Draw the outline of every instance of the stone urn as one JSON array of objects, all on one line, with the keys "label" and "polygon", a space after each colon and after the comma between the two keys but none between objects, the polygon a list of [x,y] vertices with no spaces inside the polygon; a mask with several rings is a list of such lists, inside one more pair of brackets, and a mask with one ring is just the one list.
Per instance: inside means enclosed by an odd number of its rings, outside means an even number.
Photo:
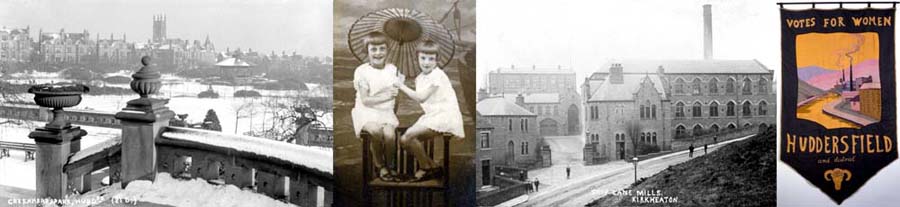
[{"label": "stone urn", "polygon": [[136,73],[132,75],[133,80],[130,84],[130,88],[135,92],[139,94],[141,98],[149,98],[149,94],[156,94],[160,89],[162,85],[160,79],[161,75],[151,64],[151,58],[148,56],[144,56],[141,60],[142,66]]},{"label": "stone urn", "polygon": [[71,125],[63,116],[63,108],[75,106],[79,104],[82,99],[81,95],[89,92],[89,88],[83,84],[64,83],[62,84],[46,84],[34,85],[28,89],[28,93],[35,94],[34,100],[37,105],[44,107],[53,108],[53,120],[46,125],[47,128],[56,129],[62,129],[67,128]]}]

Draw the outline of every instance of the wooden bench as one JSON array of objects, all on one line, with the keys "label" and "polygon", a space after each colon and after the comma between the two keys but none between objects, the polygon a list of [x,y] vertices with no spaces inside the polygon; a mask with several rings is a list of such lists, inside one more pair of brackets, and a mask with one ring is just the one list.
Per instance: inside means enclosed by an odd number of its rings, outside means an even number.
[{"label": "wooden bench", "polygon": [[[374,195],[380,192],[385,194],[385,206],[450,206],[449,191],[450,147],[449,143],[452,138],[451,134],[445,133],[438,137],[422,142],[426,152],[432,159],[436,159],[435,152],[435,141],[442,140],[444,149],[442,153],[443,157],[441,161],[442,172],[442,176],[438,178],[416,182],[405,181],[399,182],[389,182],[381,180],[375,176],[376,171],[372,159],[370,149],[371,142],[370,135],[364,132],[360,133],[363,143],[363,178],[365,206],[373,206]],[[413,155],[400,147],[400,137],[407,130],[404,128],[398,128],[396,141],[397,149],[394,170],[402,174],[410,175],[414,173],[419,169]],[[442,193],[441,197],[443,198],[440,205],[434,203],[433,192]]]},{"label": "wooden bench", "polygon": [[0,141],[0,160],[4,157],[10,157],[9,150],[17,150],[26,152],[25,161],[31,160],[35,160],[36,144],[14,142]]}]

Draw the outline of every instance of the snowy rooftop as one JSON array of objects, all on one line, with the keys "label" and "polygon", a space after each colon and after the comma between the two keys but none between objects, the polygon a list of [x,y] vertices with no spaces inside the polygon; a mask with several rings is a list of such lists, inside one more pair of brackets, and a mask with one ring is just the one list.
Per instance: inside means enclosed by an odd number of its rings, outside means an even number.
[{"label": "snowy rooftop", "polygon": [[487,98],[478,102],[476,106],[477,112],[484,116],[534,116],[536,115],[512,102],[509,101],[502,97],[493,97],[491,98]]},{"label": "snowy rooftop", "polygon": [[236,67],[248,67],[253,66],[247,62],[237,58],[232,57],[221,61],[215,64],[217,66]]},{"label": "snowy rooftop", "polygon": [[162,137],[175,140],[206,144],[207,145],[251,153],[281,160],[298,165],[307,167],[313,170],[317,170],[326,174],[333,174],[332,151],[327,148],[299,145],[262,138],[221,133],[219,132],[195,129],[170,127],[162,133]]}]

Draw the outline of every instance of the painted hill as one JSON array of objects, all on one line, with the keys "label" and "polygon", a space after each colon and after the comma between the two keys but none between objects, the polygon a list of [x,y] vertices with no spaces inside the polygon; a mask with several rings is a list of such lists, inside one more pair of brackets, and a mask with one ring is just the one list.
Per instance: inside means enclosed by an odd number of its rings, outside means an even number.
[{"label": "painted hill", "polygon": [[736,205],[757,206],[776,206],[776,178],[775,127],[769,127],[765,132],[746,140],[730,144],[708,154],[680,164],[671,166],[667,169],[651,177],[641,179],[637,185],[633,185],[625,190],[644,190],[653,191],[660,190],[662,196],[677,197],[678,203],[631,203],[632,196],[616,196],[608,195],[592,202],[587,206],[732,206]]},{"label": "painted hill", "polygon": [[825,93],[823,90],[813,86],[806,82],[806,81],[801,80],[799,81],[798,82],[798,91],[797,98],[798,103],[811,97],[817,96],[821,95]]},{"label": "painted hill", "polygon": [[[818,88],[826,91],[832,88],[841,78],[841,71],[837,70],[831,70],[825,69],[815,66],[809,66],[811,67],[798,68],[798,78]],[[876,59],[870,59],[872,60],[867,60],[854,66],[854,78],[868,76],[872,76],[874,82],[880,82],[878,60]],[[849,71],[846,71],[846,75],[849,79]]]}]

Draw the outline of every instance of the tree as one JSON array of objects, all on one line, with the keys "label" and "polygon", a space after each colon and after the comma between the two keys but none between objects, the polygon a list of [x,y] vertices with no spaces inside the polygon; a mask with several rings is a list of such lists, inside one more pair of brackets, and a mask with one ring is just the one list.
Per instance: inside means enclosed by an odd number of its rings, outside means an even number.
[{"label": "tree", "polygon": [[639,138],[642,128],[637,120],[630,120],[625,123],[626,134],[630,139],[632,143],[633,148],[632,153],[633,151],[633,157],[637,157],[638,156]]},{"label": "tree", "polygon": [[215,111],[211,109],[210,108],[207,112],[206,116],[201,126],[202,129],[210,130],[215,131],[222,131],[221,127],[220,122]]}]

